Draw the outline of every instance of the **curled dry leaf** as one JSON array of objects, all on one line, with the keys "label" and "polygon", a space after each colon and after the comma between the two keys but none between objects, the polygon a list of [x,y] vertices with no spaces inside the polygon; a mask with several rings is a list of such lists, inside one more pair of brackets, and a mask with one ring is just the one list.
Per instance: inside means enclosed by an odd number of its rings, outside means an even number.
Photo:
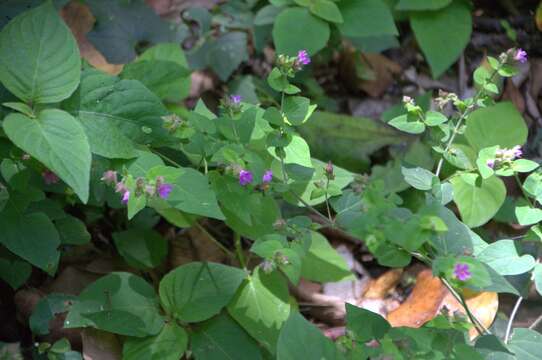
[{"label": "curled dry leaf", "polygon": [[[419,327],[436,316],[445,308],[451,313],[458,312],[466,316],[464,309],[446,288],[439,278],[433,276],[430,270],[425,270],[419,273],[415,286],[407,300],[396,309],[388,314],[387,318],[391,325],[395,327],[403,326],[408,327]],[[485,327],[489,327],[492,323],[496,315],[498,307],[498,298],[496,293],[490,292],[475,293],[473,292],[465,292],[465,297],[470,310],[473,314]],[[477,335],[476,330],[474,328],[470,330],[469,335],[474,339]]]},{"label": "curled dry leaf", "polygon": [[61,15],[64,20],[72,32],[77,41],[81,55],[89,63],[96,68],[110,74],[115,75],[119,74],[123,70],[123,65],[113,64],[108,63],[103,55],[90,43],[86,37],[86,35],[93,27],[95,19],[90,10],[87,6],[76,1],[70,1],[61,11]]},{"label": "curled dry leaf", "polygon": [[371,280],[365,293],[363,298],[378,299],[382,299],[386,297],[395,287],[399,282],[402,276],[403,270],[399,268],[393,269],[386,272],[380,276],[375,280]]}]

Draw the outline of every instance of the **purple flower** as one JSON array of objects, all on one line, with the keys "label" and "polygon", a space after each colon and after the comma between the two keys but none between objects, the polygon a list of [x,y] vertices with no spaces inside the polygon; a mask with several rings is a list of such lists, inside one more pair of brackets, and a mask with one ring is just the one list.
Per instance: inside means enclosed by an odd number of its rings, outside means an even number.
[{"label": "purple flower", "polygon": [[469,269],[469,265],[467,264],[461,263],[457,263],[454,268],[454,269],[453,273],[456,278],[461,281],[466,281],[470,279],[471,277],[471,273]]},{"label": "purple flower", "polygon": [[524,50],[520,48],[519,50],[518,48],[514,56],[514,60],[515,60],[521,63],[525,63],[527,60],[527,54]]},{"label": "purple flower", "polygon": [[50,185],[58,183],[60,179],[59,178],[56,174],[49,170],[44,170],[46,171],[42,172],[42,177],[46,185]]},{"label": "purple flower", "polygon": [[493,169],[495,165],[495,161],[496,160],[490,159],[486,161],[486,165],[490,168]]},{"label": "purple flower", "polygon": [[522,156],[523,153],[521,147],[522,146],[516,145],[511,150],[514,158],[518,158]]},{"label": "purple flower", "polygon": [[253,180],[253,175],[250,171],[246,170],[241,170],[239,173],[239,181],[240,185],[245,186],[252,182]]},{"label": "purple flower", "polygon": [[273,172],[270,170],[266,170],[268,171],[265,171],[262,177],[262,182],[265,183],[270,183],[272,181],[273,177]]},{"label": "purple flower", "polygon": [[126,190],[128,191],[125,191],[122,197],[121,203],[126,205],[128,203],[130,196],[130,191]]},{"label": "purple flower", "polygon": [[105,171],[101,179],[103,181],[108,185],[118,184],[117,183],[117,172],[112,170]]},{"label": "purple flower", "polygon": [[239,95],[231,95],[230,98],[231,103],[234,105],[239,105],[242,100],[242,97]]},{"label": "purple flower", "polygon": [[311,63],[311,59],[306,50],[300,50],[297,55],[297,63],[301,65],[307,65]]},{"label": "purple flower", "polygon": [[160,198],[161,197],[162,199],[166,199],[170,194],[173,188],[173,185],[165,183],[161,183],[157,188],[157,192]]},{"label": "purple flower", "polygon": [[122,182],[118,182],[115,187],[115,192],[123,194],[128,190],[127,186]]}]

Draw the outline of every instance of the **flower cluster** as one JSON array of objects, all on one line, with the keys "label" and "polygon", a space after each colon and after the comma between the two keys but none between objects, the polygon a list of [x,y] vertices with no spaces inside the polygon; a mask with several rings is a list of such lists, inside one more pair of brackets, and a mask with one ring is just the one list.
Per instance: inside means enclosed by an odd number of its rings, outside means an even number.
[{"label": "flower cluster", "polygon": [[[238,176],[239,180],[239,184],[242,186],[246,186],[251,183],[253,182],[254,178],[253,174],[249,170],[243,169],[242,168],[239,172]],[[262,181],[263,185],[268,184],[272,181],[273,177],[273,172],[270,170],[266,170],[268,171],[265,171],[262,177]]]},{"label": "flower cluster", "polygon": [[[135,195],[140,196],[144,194],[148,196],[158,196],[159,198],[166,199],[168,198],[173,189],[173,185],[165,182],[163,176],[158,176],[153,183],[146,183],[143,178],[137,178],[135,182]],[[115,192],[121,194],[121,202],[126,205],[131,197],[131,193],[126,183],[125,179],[118,181],[117,171],[109,170],[103,174],[101,180],[109,186],[114,186]]]},{"label": "flower cluster", "polygon": [[519,63],[523,63],[527,62],[527,52],[520,48],[519,49],[513,48],[508,50],[500,55],[499,59],[502,63],[507,64]]},{"label": "flower cluster", "polygon": [[520,146],[517,145],[512,148],[508,149],[498,149],[496,152],[495,159],[491,159],[487,160],[486,165],[493,169],[498,165],[505,162],[510,162],[522,156],[523,152]]},{"label": "flower cluster", "polygon": [[45,184],[48,185],[52,185],[58,183],[60,180],[58,176],[50,170],[46,169],[41,174]]},{"label": "flower cluster", "polygon": [[300,71],[303,67],[308,65],[311,63],[311,59],[307,51],[308,50],[299,50],[296,57],[292,57],[284,55],[279,55],[277,58],[277,65],[281,72],[289,76],[293,76],[296,71]]}]

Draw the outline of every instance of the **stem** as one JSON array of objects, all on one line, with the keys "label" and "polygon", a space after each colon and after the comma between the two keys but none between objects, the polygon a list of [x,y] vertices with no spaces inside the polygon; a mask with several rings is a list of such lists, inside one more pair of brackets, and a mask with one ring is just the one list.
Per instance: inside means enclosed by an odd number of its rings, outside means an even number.
[{"label": "stem", "polygon": [[523,196],[528,203],[531,207],[534,207],[534,205],[523,187],[521,182],[517,173],[514,172],[514,177],[518,185],[522,192]]},{"label": "stem", "polygon": [[515,318],[519,308],[524,298],[520,296],[516,302],[513,309],[511,314],[509,320],[506,330],[504,341],[505,344],[507,344],[509,340],[510,334],[512,327],[513,322]]},{"label": "stem", "polygon": [[542,321],[542,314],[527,328],[531,329],[535,329]]},{"label": "stem", "polygon": [[234,258],[234,254],[221,243],[203,227],[200,223],[196,222],[194,224],[199,230],[203,232],[205,236],[206,236],[220,248],[225,253],[231,258]]},{"label": "stem", "polygon": [[329,177],[328,175],[326,183],[325,200],[328,217],[330,222],[333,223],[334,223],[332,218],[330,208],[328,196],[329,181],[330,181]]},{"label": "stem", "polygon": [[242,246],[241,241],[241,237],[239,233],[235,232],[234,233],[234,241],[237,257],[241,266],[245,269],[246,269],[246,263],[244,258]]},{"label": "stem", "polygon": [[178,163],[167,156],[153,149],[149,148],[148,149],[160,157],[174,166],[180,168],[182,168],[182,166]]}]

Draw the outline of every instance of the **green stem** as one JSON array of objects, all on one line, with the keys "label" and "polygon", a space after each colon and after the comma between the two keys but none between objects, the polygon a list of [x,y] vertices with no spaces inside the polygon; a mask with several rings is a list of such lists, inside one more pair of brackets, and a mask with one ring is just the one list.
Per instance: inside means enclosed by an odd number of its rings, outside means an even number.
[{"label": "green stem", "polygon": [[182,168],[182,166],[178,163],[167,156],[149,147],[148,149],[163,159],[167,162],[168,162],[172,165],[179,168]]},{"label": "green stem", "polygon": [[328,217],[330,222],[333,223],[334,223],[333,219],[332,218],[330,208],[328,194],[329,182],[330,180],[328,175],[326,183],[325,200]]},{"label": "green stem", "polygon": [[510,335],[513,323],[514,320],[521,304],[523,300],[523,297],[519,296],[515,304],[511,314],[508,322],[504,339],[504,343],[507,344],[510,338]]},{"label": "green stem", "polygon": [[514,173],[514,177],[516,181],[516,182],[521,190],[524,198],[528,203],[531,207],[535,207],[533,203],[526,192],[521,182],[517,173],[515,171]]},{"label": "green stem", "polygon": [[243,252],[241,241],[241,237],[239,233],[235,232],[234,233],[234,241],[237,257],[242,268],[246,269],[246,264]]}]

